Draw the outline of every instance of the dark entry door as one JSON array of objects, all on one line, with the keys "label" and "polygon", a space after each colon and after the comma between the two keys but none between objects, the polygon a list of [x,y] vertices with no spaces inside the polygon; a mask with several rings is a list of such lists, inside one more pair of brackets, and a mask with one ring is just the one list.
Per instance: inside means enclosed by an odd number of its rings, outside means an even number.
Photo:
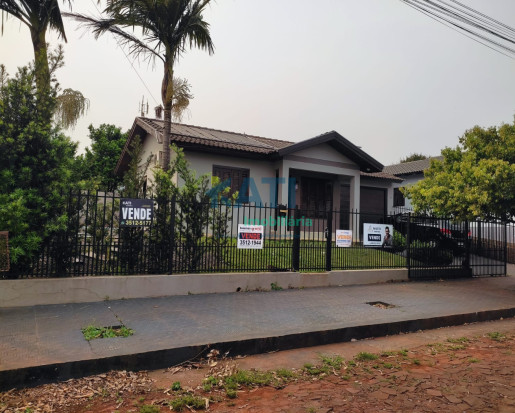
[{"label": "dark entry door", "polygon": [[360,187],[360,209],[362,217],[366,222],[377,223],[381,222],[386,214],[386,189],[374,188]]}]

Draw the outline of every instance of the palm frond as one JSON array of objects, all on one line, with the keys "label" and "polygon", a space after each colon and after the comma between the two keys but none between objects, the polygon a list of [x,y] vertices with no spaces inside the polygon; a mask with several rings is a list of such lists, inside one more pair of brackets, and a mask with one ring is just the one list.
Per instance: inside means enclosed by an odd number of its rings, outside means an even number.
[{"label": "palm frond", "polygon": [[[0,0],[0,10],[2,10],[2,34],[3,30],[4,21],[7,17],[7,15],[11,15],[21,21],[33,30],[46,30],[47,26],[56,31],[60,37],[67,41],[64,27],[58,0]],[[65,2],[71,7],[72,2],[69,0]]]},{"label": "palm frond", "polygon": [[172,84],[173,82],[173,90],[172,113],[172,119],[177,122],[181,122],[183,118],[184,114],[188,112],[189,103],[194,97],[191,92],[191,85],[189,84],[187,79],[177,77],[173,77]]},{"label": "palm frond", "polygon": [[[62,17],[62,13],[59,7],[58,0],[51,0],[46,2],[48,5],[46,10],[48,18],[48,23],[51,28],[57,32],[60,37],[62,37],[65,42],[67,41],[65,30]],[[70,6],[71,8],[71,2],[69,2]]]},{"label": "palm frond", "polygon": [[140,29],[146,42],[153,45],[153,48],[157,54],[163,53],[167,56],[166,61],[176,61],[186,49],[187,46],[207,50],[210,54],[214,52],[214,46],[209,33],[209,24],[203,19],[202,12],[211,0],[109,0],[104,13],[111,18],[116,21],[116,25],[125,29]]},{"label": "palm frond", "polygon": [[66,129],[71,128],[73,129],[79,118],[83,116],[88,111],[90,103],[89,99],[85,98],[81,92],[71,89],[65,89],[61,95],[57,97],[57,106],[54,114],[54,118],[60,125]]},{"label": "palm frond", "polygon": [[2,10],[1,23],[1,31],[3,36],[4,23],[10,15],[18,19],[30,28],[30,17],[25,13],[25,9],[20,5],[18,1],[12,0],[0,0],[0,10]]},{"label": "palm frond", "polygon": [[119,45],[123,47],[128,47],[129,53],[137,57],[141,55],[150,55],[152,58],[157,57],[163,61],[163,58],[156,49],[151,47],[135,36],[125,31],[117,24],[117,20],[113,18],[98,18],[76,13],[62,13],[65,17],[70,18],[80,23],[80,27],[83,27],[91,31],[96,39],[108,32],[114,35],[117,40]]}]

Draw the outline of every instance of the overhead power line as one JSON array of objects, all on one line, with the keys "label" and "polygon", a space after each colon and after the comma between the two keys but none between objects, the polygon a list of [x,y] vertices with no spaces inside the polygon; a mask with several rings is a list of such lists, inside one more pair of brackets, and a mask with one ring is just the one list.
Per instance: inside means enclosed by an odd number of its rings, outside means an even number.
[{"label": "overhead power line", "polygon": [[404,3],[425,15],[448,27],[485,46],[510,58],[515,59],[515,29],[508,25],[456,0],[400,0]]}]

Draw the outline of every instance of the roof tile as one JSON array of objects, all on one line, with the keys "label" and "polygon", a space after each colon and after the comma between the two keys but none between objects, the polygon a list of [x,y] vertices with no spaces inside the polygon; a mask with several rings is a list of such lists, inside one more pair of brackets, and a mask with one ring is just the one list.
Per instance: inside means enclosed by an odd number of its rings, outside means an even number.
[{"label": "roof tile", "polygon": [[362,172],[359,174],[363,177],[367,177],[387,180],[400,182],[404,180],[404,179],[399,177],[392,174],[387,173],[383,172],[378,172],[372,173]]},{"label": "roof tile", "polygon": [[414,161],[385,166],[383,172],[390,174],[396,175],[400,175],[416,173],[422,172],[429,168],[432,159],[443,161],[444,157],[442,156],[436,156],[421,160]]},{"label": "roof tile", "polygon": [[[190,125],[172,123],[171,130],[171,142],[177,142],[196,143],[208,146],[239,150],[250,152],[266,154],[273,153],[280,149],[290,146],[294,142],[267,138],[232,132],[213,129]],[[150,126],[162,135],[165,121],[141,117],[139,120]]]}]

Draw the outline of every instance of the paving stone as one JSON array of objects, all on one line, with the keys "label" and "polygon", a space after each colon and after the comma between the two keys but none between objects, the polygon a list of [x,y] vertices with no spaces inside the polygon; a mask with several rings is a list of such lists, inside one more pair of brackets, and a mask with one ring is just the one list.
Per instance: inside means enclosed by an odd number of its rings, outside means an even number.
[{"label": "paving stone", "polygon": [[350,393],[352,394],[356,394],[360,392],[361,390],[359,388],[347,387],[346,386],[345,390]]},{"label": "paving stone", "polygon": [[462,400],[453,395],[444,395],[445,398],[450,402],[456,404],[462,403]]},{"label": "paving stone", "polygon": [[463,398],[463,401],[469,405],[470,407],[474,407],[476,408],[481,406],[482,404],[483,406],[483,401],[479,398],[472,396],[467,396]]},{"label": "paving stone", "polygon": [[396,395],[398,394],[398,390],[397,389],[389,388],[381,388],[381,391],[387,394],[392,395]]},{"label": "paving stone", "polygon": [[473,385],[473,386],[468,387],[468,392],[471,394],[477,395],[481,395],[482,393],[482,391],[480,387],[476,386]]},{"label": "paving stone", "polygon": [[388,398],[389,396],[389,395],[381,391],[376,391],[371,393],[370,392],[369,397],[370,397],[374,399],[380,400],[384,400]]}]

